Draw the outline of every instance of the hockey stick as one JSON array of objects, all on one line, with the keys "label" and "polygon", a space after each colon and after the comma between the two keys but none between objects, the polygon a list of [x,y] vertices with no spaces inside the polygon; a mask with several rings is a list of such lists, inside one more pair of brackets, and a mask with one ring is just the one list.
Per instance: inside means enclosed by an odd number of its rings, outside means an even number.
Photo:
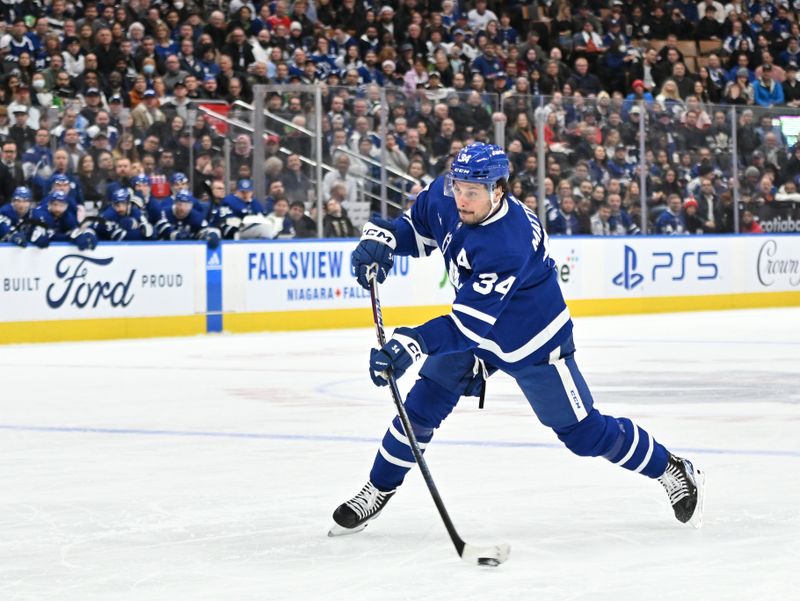
[{"label": "hockey stick", "polygon": [[[459,556],[466,561],[472,564],[496,567],[508,559],[511,547],[506,543],[498,545],[483,547],[478,547],[465,543],[458,533],[445,507],[420,448],[404,405],[394,376],[389,369],[387,376],[393,400],[407,437],[409,441],[409,445],[442,520]],[[368,272],[367,276],[370,283],[370,294],[374,321],[379,347],[383,347],[386,342],[381,308],[378,291],[377,274],[377,264],[373,264]]]}]

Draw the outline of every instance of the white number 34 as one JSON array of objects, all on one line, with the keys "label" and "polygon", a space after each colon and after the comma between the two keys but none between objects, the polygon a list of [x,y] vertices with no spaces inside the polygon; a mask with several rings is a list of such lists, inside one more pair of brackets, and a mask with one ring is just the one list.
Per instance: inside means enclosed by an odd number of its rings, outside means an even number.
[{"label": "white number 34", "polygon": [[487,295],[493,291],[497,292],[503,296],[505,296],[510,290],[515,280],[515,276],[510,276],[497,284],[498,276],[496,273],[485,273],[483,274],[478,274],[479,281],[473,282],[473,289],[480,294]]}]

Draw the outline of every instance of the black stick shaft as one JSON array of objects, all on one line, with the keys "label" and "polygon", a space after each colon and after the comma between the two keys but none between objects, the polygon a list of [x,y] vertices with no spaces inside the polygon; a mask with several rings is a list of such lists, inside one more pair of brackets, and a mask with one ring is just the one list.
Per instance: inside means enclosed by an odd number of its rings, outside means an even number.
[{"label": "black stick shaft", "polygon": [[[410,445],[413,455],[448,533],[459,555],[462,556],[465,544],[459,535],[446,509],[420,448],[404,405],[394,376],[389,369],[388,380],[393,400]],[[379,346],[383,347],[386,342],[378,290],[377,280],[373,276],[370,280],[370,292],[374,322]]]}]

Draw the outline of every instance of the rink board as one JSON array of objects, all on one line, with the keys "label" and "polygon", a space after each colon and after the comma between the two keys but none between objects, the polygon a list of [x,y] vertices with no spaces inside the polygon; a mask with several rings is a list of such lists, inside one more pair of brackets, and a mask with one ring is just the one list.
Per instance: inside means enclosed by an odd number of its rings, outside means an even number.
[{"label": "rink board", "polygon": [[[93,251],[82,253],[70,245],[59,245],[43,250],[0,245],[0,343],[186,335],[214,332],[247,332],[359,327],[372,325],[369,294],[356,285],[349,262],[354,241],[314,240],[310,241],[245,241],[225,243],[213,252],[200,243],[103,244]],[[612,238],[575,237],[550,239],[548,249],[573,316],[793,306],[800,306],[800,235],[758,236],[628,237]],[[421,259],[399,257],[380,293],[387,325],[418,323],[448,312],[454,295],[440,253]]]}]

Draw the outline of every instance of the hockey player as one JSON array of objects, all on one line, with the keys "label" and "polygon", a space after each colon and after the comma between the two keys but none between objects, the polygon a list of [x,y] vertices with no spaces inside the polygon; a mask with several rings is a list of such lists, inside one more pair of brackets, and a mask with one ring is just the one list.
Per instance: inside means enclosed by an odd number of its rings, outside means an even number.
[{"label": "hockey player", "polygon": [[28,231],[29,226],[28,219],[30,215],[32,206],[32,194],[29,188],[24,186],[20,186],[15,189],[10,203],[0,207],[0,241],[10,242],[22,247],[26,247],[28,240]]},{"label": "hockey player", "polygon": [[111,203],[100,215],[100,220],[95,223],[94,228],[102,240],[123,241],[137,241],[149,239],[153,234],[153,227],[137,206],[132,203],[131,196],[128,188],[119,188],[112,194]]},{"label": "hockey player", "polygon": [[76,207],[71,205],[65,192],[61,190],[54,190],[44,199],[43,203],[32,210],[32,221],[37,222],[32,229],[30,242],[40,248],[45,248],[53,241],[67,241],[73,243],[81,250],[91,250],[95,248],[97,243],[96,233],[91,229],[82,229],[78,224]]},{"label": "hockey player", "polygon": [[144,174],[137,174],[131,180],[131,184],[134,189],[134,194],[131,198],[131,202],[141,211],[143,212],[150,223],[158,223],[162,218],[162,204],[151,192],[150,178]]},{"label": "hockey player", "polygon": [[209,247],[213,249],[219,245],[220,239],[220,233],[218,229],[210,226],[207,221],[199,211],[193,209],[193,198],[188,190],[181,190],[176,195],[172,203],[165,206],[161,220],[156,226],[156,230],[160,239],[179,240],[206,240]]},{"label": "hockey player", "polygon": [[[677,520],[701,526],[704,476],[691,462],[674,455],[630,419],[606,416],[595,408],[592,395],[576,364],[570,315],[559,287],[555,264],[548,252],[548,240],[536,215],[507,193],[508,161],[502,148],[476,142],[464,148],[453,161],[449,174],[439,177],[419,194],[411,210],[393,221],[374,220],[364,226],[362,237],[351,259],[359,284],[368,289],[367,270],[376,263],[380,283],[392,267],[394,255],[424,256],[438,246],[444,256],[450,280],[456,292],[451,312],[414,328],[400,327],[382,349],[372,349],[369,363],[370,375],[377,386],[387,385],[388,371],[398,378],[415,362],[428,355],[404,403],[419,443],[424,446],[462,396],[477,396],[487,376],[500,369],[514,378],[540,421],[553,430],[566,447],[578,456],[600,456],[628,470],[659,480],[666,490]],[[381,512],[415,462],[399,417],[395,417],[385,434],[364,488],[334,511],[332,536],[360,531]]]},{"label": "hockey player", "polygon": [[[237,183],[237,188],[235,193],[225,196],[221,203],[212,206],[210,217],[211,223],[221,230],[225,239],[252,238],[274,238],[271,227],[267,232],[262,222],[265,212],[263,205],[254,197],[253,181],[249,179],[240,179]],[[247,219],[253,217],[257,219]]]}]

